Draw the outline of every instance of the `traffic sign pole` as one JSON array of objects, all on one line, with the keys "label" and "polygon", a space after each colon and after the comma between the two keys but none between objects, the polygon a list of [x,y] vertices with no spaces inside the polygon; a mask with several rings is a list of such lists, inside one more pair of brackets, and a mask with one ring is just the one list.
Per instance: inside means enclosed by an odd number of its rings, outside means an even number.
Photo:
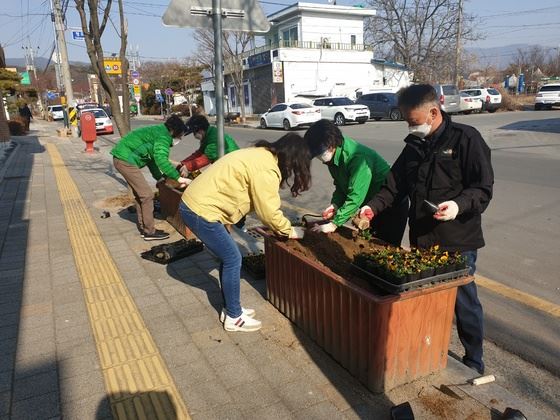
[{"label": "traffic sign pole", "polygon": [[222,38],[221,4],[221,0],[212,0],[213,16],[214,41],[215,49],[214,65],[215,71],[215,88],[216,110],[217,141],[218,149],[218,157],[223,157],[225,148],[224,145],[224,113],[223,94],[223,67]]}]

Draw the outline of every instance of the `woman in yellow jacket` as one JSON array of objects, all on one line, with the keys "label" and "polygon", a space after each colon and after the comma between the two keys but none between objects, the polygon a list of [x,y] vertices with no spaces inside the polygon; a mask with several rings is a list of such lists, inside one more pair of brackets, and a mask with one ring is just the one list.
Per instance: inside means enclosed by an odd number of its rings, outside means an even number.
[{"label": "woman in yellow jacket", "polygon": [[225,305],[220,317],[226,331],[255,331],[261,328],[261,322],[253,319],[256,312],[252,309],[242,308],[240,302],[240,285],[241,255],[237,245],[226,230],[225,225],[235,224],[251,211],[255,211],[260,220],[278,236],[296,239],[303,237],[303,228],[292,227],[290,221],[282,214],[279,188],[288,185],[288,179],[293,178],[290,188],[294,197],[309,188],[311,181],[310,167],[311,157],[304,139],[292,132],[272,143],[262,140],[257,142],[255,147],[238,150],[228,154],[218,160],[192,182],[183,194],[180,210],[183,221],[202,242],[221,260],[220,269],[220,281]]}]

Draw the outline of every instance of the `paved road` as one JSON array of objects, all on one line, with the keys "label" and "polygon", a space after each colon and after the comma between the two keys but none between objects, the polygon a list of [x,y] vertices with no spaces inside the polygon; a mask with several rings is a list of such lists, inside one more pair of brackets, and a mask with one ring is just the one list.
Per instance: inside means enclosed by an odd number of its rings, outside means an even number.
[{"label": "paved road", "polygon": [[[487,245],[479,254],[478,273],[503,284],[560,306],[560,261],[557,242],[560,234],[560,111],[524,112],[473,115],[453,117],[457,121],[472,125],[478,129],[491,147],[496,180],[494,198],[484,217],[484,229]],[[486,336],[489,342],[486,348],[487,362],[490,370],[526,392],[549,408],[560,409],[560,361],[560,333],[558,314],[554,315],[530,305],[512,300],[510,295],[481,288],[481,299],[485,308]],[[407,125],[403,122],[380,121],[342,127],[345,134],[375,149],[389,161],[393,162],[402,149]],[[313,165],[313,185],[312,190],[295,199],[284,193],[284,200],[292,205],[317,211],[325,207],[329,202],[332,186],[327,170],[316,161]],[[280,130],[225,127],[236,138],[242,148],[259,139],[275,140],[285,133]],[[172,150],[172,157],[179,160],[196,149],[195,139],[190,135]],[[451,349],[460,353],[460,346],[455,339]],[[133,127],[156,122],[134,121]],[[530,370],[527,375],[518,376],[521,369]],[[302,136],[305,130],[297,130]]]}]

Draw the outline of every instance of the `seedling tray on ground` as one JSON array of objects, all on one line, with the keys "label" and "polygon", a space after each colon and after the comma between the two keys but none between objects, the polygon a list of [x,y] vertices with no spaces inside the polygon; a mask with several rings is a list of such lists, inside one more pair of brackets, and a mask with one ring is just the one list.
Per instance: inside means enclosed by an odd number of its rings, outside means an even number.
[{"label": "seedling tray on ground", "polygon": [[[242,267],[255,279],[264,279],[266,275],[266,271],[264,261],[264,255],[250,255],[242,257]],[[262,258],[262,264],[257,264],[258,258]]]},{"label": "seedling tray on ground", "polygon": [[357,274],[370,282],[374,286],[376,286],[388,292],[396,294],[428,285],[442,282],[454,279],[468,275],[469,271],[468,267],[464,269],[432,276],[409,282],[401,284],[396,284],[386,280],[364,269],[353,263],[351,265]]},{"label": "seedling tray on ground", "polygon": [[171,243],[158,245],[153,247],[149,250],[141,253],[142,258],[161,264],[167,264],[178,260],[202,251],[204,247],[203,243],[194,239],[188,240],[183,239]]}]

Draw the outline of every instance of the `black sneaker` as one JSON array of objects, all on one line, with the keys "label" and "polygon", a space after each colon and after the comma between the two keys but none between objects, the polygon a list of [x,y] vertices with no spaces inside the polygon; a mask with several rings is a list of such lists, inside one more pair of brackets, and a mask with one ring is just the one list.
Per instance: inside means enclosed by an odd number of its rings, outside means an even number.
[{"label": "black sneaker", "polygon": [[157,230],[152,234],[143,233],[142,236],[145,241],[162,240],[169,238],[170,235],[166,232],[162,230]]}]

